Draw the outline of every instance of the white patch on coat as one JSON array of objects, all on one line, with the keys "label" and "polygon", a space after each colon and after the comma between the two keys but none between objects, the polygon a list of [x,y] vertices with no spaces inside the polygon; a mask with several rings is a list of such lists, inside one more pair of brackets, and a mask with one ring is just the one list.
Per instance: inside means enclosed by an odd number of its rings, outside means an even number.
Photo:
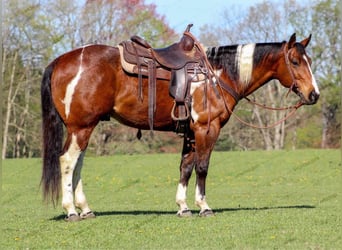
[{"label": "white patch on coat", "polygon": [[[191,82],[190,94],[192,97],[191,112],[191,116],[194,122],[198,121],[199,117],[199,114],[195,111],[194,106],[194,105],[196,102],[195,98],[194,98],[193,94],[196,90],[196,89],[200,87],[204,84],[205,84],[205,80],[203,80],[201,81]],[[221,75],[223,70],[221,69],[217,70],[214,70],[214,73],[218,79]],[[216,79],[214,76],[212,79],[215,84],[216,84]]]},{"label": "white patch on coat", "polygon": [[318,94],[320,94],[319,89],[317,83],[313,74],[308,60],[306,56],[304,54],[304,59],[306,62],[308,66],[312,79],[312,84],[314,87],[315,92]]},{"label": "white patch on coat", "polygon": [[237,51],[235,59],[235,64],[238,70],[240,82],[247,87],[249,83],[252,75],[253,65],[253,60],[255,48],[256,43],[251,43],[253,44],[240,45],[237,47]]},{"label": "white patch on coat", "polygon": [[80,57],[80,65],[77,73],[70,83],[68,85],[66,89],[66,91],[64,99],[62,101],[65,106],[65,112],[67,118],[70,113],[70,109],[74,92],[75,92],[75,89],[81,77],[81,75],[83,72],[82,62],[83,60],[83,54],[85,47],[83,47]]}]

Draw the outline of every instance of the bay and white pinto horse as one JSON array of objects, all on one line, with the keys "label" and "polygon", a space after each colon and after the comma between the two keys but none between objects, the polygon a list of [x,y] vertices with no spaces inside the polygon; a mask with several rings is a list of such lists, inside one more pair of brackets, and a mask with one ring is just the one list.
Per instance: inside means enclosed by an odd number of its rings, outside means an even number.
[{"label": "bay and white pinto horse", "polygon": [[[148,80],[143,78],[143,100],[138,98],[138,77],[125,72],[121,65],[119,48],[102,45],[89,45],[66,53],[58,57],[46,68],[41,85],[41,92],[43,128],[43,164],[41,182],[45,198],[57,201],[61,190],[63,207],[67,213],[66,221],[75,221],[95,217],[86,199],[82,186],[81,171],[84,157],[92,131],[101,120],[110,116],[124,124],[139,129],[149,129],[148,116]],[[205,81],[194,83],[191,87],[192,102],[189,129],[184,135],[184,141],[180,166],[180,178],[175,199],[179,207],[177,214],[181,216],[190,216],[191,212],[186,201],[189,180],[194,168],[196,175],[195,203],[200,209],[200,216],[208,216],[214,214],[206,200],[206,181],[210,156],[221,129],[228,121],[232,111],[240,99],[247,96],[272,79],[278,79],[283,86],[290,89],[299,96],[301,104],[315,104],[319,97],[319,90],[311,70],[311,60],[305,50],[310,40],[311,36],[297,43],[294,34],[288,42],[253,44],[214,47],[207,50],[207,57],[216,73],[218,79],[214,85]],[[174,101],[169,95],[169,83],[164,80],[157,80],[157,94],[153,128],[160,131],[174,131],[175,123],[170,116]],[[63,146],[63,125],[66,129],[66,140]]]}]

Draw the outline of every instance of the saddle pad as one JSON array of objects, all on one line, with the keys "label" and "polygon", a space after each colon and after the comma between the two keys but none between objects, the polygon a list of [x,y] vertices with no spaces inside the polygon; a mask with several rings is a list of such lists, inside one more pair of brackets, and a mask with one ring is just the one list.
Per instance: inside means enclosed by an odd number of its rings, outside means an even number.
[{"label": "saddle pad", "polygon": [[117,45],[118,48],[120,53],[120,58],[121,64],[124,70],[129,73],[135,74],[134,69],[134,68],[136,65],[129,63],[124,59],[123,52],[123,46],[121,45]]},{"label": "saddle pad", "polygon": [[[148,76],[149,72],[149,70],[147,67],[143,66],[141,68],[140,73],[138,67],[136,64],[129,63],[129,62],[125,60],[124,53],[124,49],[122,45],[117,45],[118,48],[120,53],[120,59],[122,67],[127,73],[135,74],[138,75],[139,73],[145,76]],[[171,71],[163,68],[157,67],[156,70],[156,77],[159,79],[171,80]]]}]

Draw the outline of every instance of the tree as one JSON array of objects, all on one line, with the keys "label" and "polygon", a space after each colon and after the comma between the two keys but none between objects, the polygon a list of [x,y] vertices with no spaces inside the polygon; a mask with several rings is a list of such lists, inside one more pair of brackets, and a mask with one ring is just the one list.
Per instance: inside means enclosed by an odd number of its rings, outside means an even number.
[{"label": "tree", "polygon": [[31,156],[37,154],[37,149],[40,145],[38,120],[39,114],[39,99],[35,97],[39,90],[36,83],[40,79],[42,52],[44,51],[45,45],[41,35],[45,27],[39,20],[39,4],[19,1],[7,1],[5,5],[2,40],[3,50],[2,58],[3,66],[2,77],[4,82],[3,89],[4,100],[6,100],[5,106],[3,142],[2,158],[9,156],[14,157]]},{"label": "tree", "polygon": [[[104,43],[110,45],[115,45],[125,39],[129,39],[130,35],[138,34],[143,36],[156,46],[173,41],[178,36],[164,22],[164,18],[155,13],[155,5],[147,5],[142,1],[138,0],[134,1],[105,0],[99,1],[87,1],[83,4],[77,1],[58,0],[54,1],[44,1],[34,0],[24,1],[15,0],[4,2],[4,12],[2,38],[3,52],[2,56],[3,100],[5,100],[3,112],[3,129],[4,127],[2,158],[9,157],[22,157],[39,156],[41,148],[40,123],[40,83],[44,64],[45,66],[56,57],[65,52],[88,43]],[[106,131],[100,130],[104,125],[100,125],[95,136],[95,144],[103,142],[111,142],[111,140],[96,140],[96,138],[102,138]]]},{"label": "tree", "polygon": [[[341,105],[339,92],[341,87],[341,76],[339,72],[341,68],[341,58],[339,53],[341,50],[341,34],[340,17],[341,11],[338,6],[339,0],[325,0],[323,1],[315,1],[314,7],[310,6],[303,7],[304,11],[294,13],[291,17],[291,23],[299,28],[301,33],[310,30],[313,36],[311,46],[314,57],[313,64],[313,70],[316,76],[316,79],[319,84],[321,93],[320,103],[320,109],[313,109],[312,113],[313,117],[317,112],[321,114],[321,121],[316,121],[321,124],[318,128],[321,132],[321,140],[320,145],[322,148],[339,147],[341,135]],[[312,131],[307,132],[312,134]]]},{"label": "tree", "polygon": [[[278,149],[286,147],[305,147],[310,146],[319,147],[321,142],[321,147],[335,147],[340,145],[340,103],[339,92],[341,79],[337,72],[341,66],[339,54],[340,49],[341,31],[339,19],[339,11],[337,5],[337,0],[318,1],[309,5],[299,4],[294,0],[274,2],[266,1],[246,9],[242,15],[241,10],[234,12],[231,7],[224,12],[224,22],[218,27],[202,27],[200,39],[209,44],[230,44],[287,40],[292,33],[296,32],[297,37],[307,37],[310,33],[314,34],[307,52],[313,57],[313,71],[319,83],[322,92],[320,102],[316,105],[298,110],[295,119],[291,119],[277,126],[272,130],[261,130],[259,135],[250,131],[249,127],[244,127],[241,131],[240,126],[232,119],[229,126],[223,129],[223,134],[231,134],[230,140],[244,146],[239,147],[253,149],[261,147],[258,142],[262,140],[264,149]],[[295,103],[297,96],[291,95],[285,99],[286,90],[277,83],[272,83],[260,89],[253,95],[259,102],[277,106],[286,106],[286,103]],[[248,106],[240,102],[237,111],[245,120],[262,125],[270,124],[283,117],[284,112],[273,113]],[[310,136],[314,131],[322,131],[322,138]],[[254,141],[250,140],[246,134],[253,135]],[[323,115],[320,123],[318,114]],[[225,130],[232,130],[235,132],[229,132]]]},{"label": "tree", "polygon": [[338,5],[339,1],[335,0],[328,0],[324,1],[320,1],[315,7],[315,11],[312,17],[313,29],[315,33],[315,41],[314,51],[317,55],[316,66],[316,72],[318,72],[318,80],[320,83],[322,95],[322,139],[321,146],[322,148],[335,147],[339,145],[341,137],[340,133],[341,123],[341,99],[339,95],[341,84],[341,76],[339,72],[341,69],[341,58],[340,56],[341,46],[340,42],[342,38],[341,32],[340,17],[341,13]]}]

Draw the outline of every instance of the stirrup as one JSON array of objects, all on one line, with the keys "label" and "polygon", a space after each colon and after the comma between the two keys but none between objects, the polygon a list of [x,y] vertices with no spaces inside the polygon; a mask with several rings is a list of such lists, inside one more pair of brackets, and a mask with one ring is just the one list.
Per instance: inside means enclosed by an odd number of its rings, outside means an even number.
[{"label": "stirrup", "polygon": [[174,103],[171,113],[171,116],[173,120],[177,121],[181,121],[188,120],[189,116],[190,118],[190,113],[188,105],[185,103],[184,102],[185,110],[185,116],[183,117],[176,117],[175,112],[177,104],[175,100]]}]

